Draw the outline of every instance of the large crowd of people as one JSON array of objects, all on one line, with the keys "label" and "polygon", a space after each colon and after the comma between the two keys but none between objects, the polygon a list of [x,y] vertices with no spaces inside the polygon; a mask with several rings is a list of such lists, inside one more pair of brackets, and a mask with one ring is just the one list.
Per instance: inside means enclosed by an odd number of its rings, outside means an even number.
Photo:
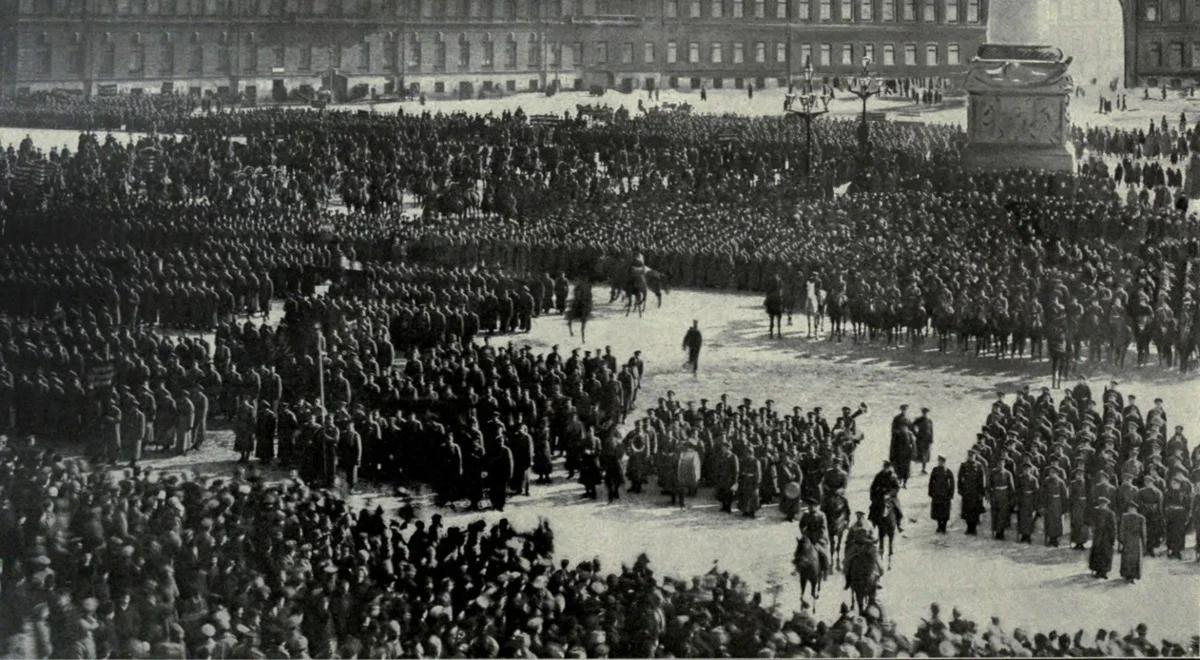
[{"label": "large crowd of people", "polygon": [[1198,652],[1193,643],[1154,639],[1145,625],[1090,634],[1006,629],[997,618],[980,625],[955,612],[945,618],[936,604],[914,634],[902,633],[877,604],[856,615],[845,610],[833,623],[818,622],[807,609],[787,617],[738,578],[716,568],[689,581],[657,574],[645,555],[613,572],[594,559],[573,564],[555,559],[553,530],[546,521],[529,531],[516,530],[505,520],[453,528],[436,516],[427,521],[390,517],[380,508],[356,511],[338,496],[295,479],[272,486],[251,472],[220,476],[96,471],[35,445],[13,445],[0,450],[3,515],[0,627],[7,657],[33,658],[472,657],[761,657],[788,656],[867,657],[908,655],[949,656],[1186,655]]},{"label": "large crowd of people", "polygon": [[[1189,368],[1200,332],[1200,224],[1173,200],[1121,196],[1119,186],[1142,159],[1194,155],[1194,129],[1159,127],[1146,134],[1079,134],[1089,153],[1130,160],[1114,178],[1097,162],[1076,176],[1032,172],[968,173],[958,163],[966,135],[956,127],[877,123],[865,158],[855,121],[824,121],[814,144],[811,172],[802,166],[803,130],[786,120],[665,114],[533,124],[522,113],[379,116],[282,110],[197,115],[184,101],[126,105],[55,98],[39,106],[0,108],[39,121],[166,130],[127,142],[83,133],[74,150],[41,151],[28,139],[0,154],[0,429],[17,442],[0,452],[6,522],[2,588],[13,597],[2,622],[16,655],[98,657],[390,656],[681,655],[920,652],[942,654],[1185,652],[1144,634],[1028,637],[935,616],[912,639],[897,633],[877,611],[825,626],[806,615],[781,621],[734,577],[717,571],[690,583],[655,578],[645,561],[607,576],[594,564],[555,566],[549,527],[521,534],[505,524],[446,530],[437,520],[399,524],[377,511],[353,512],[331,492],[359,481],[430,484],[438,505],[500,509],[561,467],[592,499],[655,485],[679,507],[709,485],[724,510],[754,516],[775,501],[786,520],[821,520],[806,504],[849,517],[841,492],[853,461],[861,405],[828,422],[820,409],[776,410],[774,402],[661,400],[634,414],[645,362],[594,346],[536,353],[519,341],[537,317],[555,313],[586,321],[591,280],[620,280],[634,256],[673,285],[781,292],[797,310],[810,290],[833,323],[831,338],[918,344],[925,334],[999,357],[1047,353],[1123,364],[1128,344],[1136,342],[1138,359]],[[970,461],[985,475],[1011,464],[1012,496],[997,496],[1006,479],[956,484],[977,521],[987,498],[1000,534],[1016,512],[1022,538],[1039,515],[1051,542],[1056,480],[1082,479],[1088,502],[1076,526],[1071,486],[1058,514],[1096,548],[1127,528],[1107,530],[1100,499],[1161,497],[1157,513],[1144,511],[1142,547],[1179,556],[1189,527],[1200,521],[1199,457],[1152,412],[1143,420],[1106,392],[1100,415],[1074,390],[1070,409],[1037,400],[989,421]],[[200,450],[217,418],[232,428],[240,473],[215,480],[164,478],[145,470],[145,453]],[[272,486],[253,475],[265,464],[295,469],[297,480]],[[45,442],[108,467],[129,465],[123,477],[40,449]],[[1164,171],[1160,185],[1186,196],[1186,181]],[[881,514],[885,484],[872,490],[872,519]],[[893,436],[893,463],[910,458]]]},{"label": "large crowd of people", "polygon": [[1096,397],[1085,382],[1063,391],[1058,403],[1048,387],[1035,396],[1025,386],[1009,404],[1005,392],[998,392],[976,441],[956,475],[943,465],[930,479],[929,493],[940,529],[948,520],[956,488],[961,500],[961,514],[968,535],[975,535],[984,513],[989,512],[991,535],[1001,540],[1014,530],[1017,542],[1042,544],[1089,550],[1088,567],[1097,577],[1106,578],[1113,570],[1114,548],[1120,551],[1119,575],[1131,582],[1142,578],[1142,556],[1152,557],[1165,548],[1165,557],[1182,560],[1188,536],[1196,533],[1196,561],[1200,561],[1200,447],[1190,448],[1182,426],[1171,426],[1161,399],[1155,399],[1143,412],[1135,394],[1123,394],[1115,381]]}]

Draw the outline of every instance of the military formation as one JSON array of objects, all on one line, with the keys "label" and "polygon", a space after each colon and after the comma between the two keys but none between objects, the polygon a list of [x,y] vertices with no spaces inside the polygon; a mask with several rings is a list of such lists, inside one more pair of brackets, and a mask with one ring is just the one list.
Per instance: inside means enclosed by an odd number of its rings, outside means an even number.
[{"label": "military formation", "polygon": [[1188,536],[1194,533],[1200,546],[1200,448],[1189,448],[1182,426],[1170,426],[1162,401],[1156,398],[1143,414],[1135,394],[1124,395],[1113,381],[1096,399],[1086,382],[1064,390],[1058,403],[1047,387],[1035,397],[1026,386],[1008,403],[1005,392],[998,392],[977,440],[955,476],[941,457],[929,480],[930,513],[943,533],[949,521],[956,488],[961,501],[960,514],[968,535],[976,535],[983,515],[989,512],[991,534],[1000,541],[1012,532],[1022,544],[1038,542],[1050,547],[1069,546],[1077,550],[1089,549],[1088,566],[1093,574],[1104,579],[1112,572],[1115,548],[1121,552],[1119,575],[1131,582],[1142,578],[1142,558],[1164,550],[1167,558],[1182,559]]},{"label": "military formation", "polygon": [[[646,362],[589,343],[537,352],[519,341],[537,319],[555,315],[584,325],[592,313],[591,287],[637,255],[672,285],[783,292],[790,315],[812,290],[842,339],[918,346],[932,333],[943,350],[1123,363],[1131,343],[1140,363],[1190,368],[1200,330],[1198,225],[1185,209],[1194,169],[1157,179],[1157,160],[1195,155],[1195,128],[1158,126],[1146,134],[1079,134],[1084,154],[1129,160],[1115,176],[1099,160],[1078,176],[1020,172],[969,175],[957,166],[965,135],[958,128],[883,123],[872,134],[873,158],[863,160],[854,121],[831,120],[821,129],[811,173],[794,161],[804,133],[781,119],[667,115],[531,124],[523,113],[367,115],[279,110],[197,116],[164,100],[99,104],[53,99],[0,112],[52,125],[169,127],[178,133],[131,140],[82,134],[75,148],[42,152],[28,139],[0,154],[0,418],[3,515],[3,634],[22,657],[481,657],[937,653],[1182,653],[1178,644],[1150,644],[1143,629],[1092,641],[1053,633],[1035,638],[934,615],[912,639],[896,632],[859,579],[878,581],[884,570],[876,543],[904,530],[900,499],[917,464],[926,473],[938,532],[947,532],[956,494],[970,534],[989,511],[993,533],[1030,542],[1040,520],[1045,543],[1091,544],[1089,568],[1107,577],[1119,542],[1122,578],[1139,579],[1142,553],[1181,555],[1200,515],[1195,454],[1158,406],[1145,413],[1111,386],[1096,403],[1085,389],[998,404],[957,477],[936,454],[932,411],[903,409],[892,419],[888,461],[871,482],[869,512],[852,512],[844,495],[866,404],[838,415],[729,397],[682,403],[671,394],[635,413]],[[770,505],[816,549],[822,571],[841,560],[860,613],[819,624],[805,611],[779,622],[737,578],[716,570],[688,584],[655,577],[645,558],[610,575],[595,562],[555,565],[549,524],[521,534],[502,521],[459,529],[350,509],[335,493],[361,482],[431,486],[436,506],[501,510],[560,472],[595,500],[655,488],[680,508],[709,487],[723,512],[756,518]],[[237,473],[216,478],[163,477],[146,468],[147,459],[202,450],[216,425],[232,430]],[[697,320],[682,340],[691,373],[700,378],[703,337]],[[1135,163],[1154,195],[1121,196]],[[297,478],[270,486],[258,474],[265,465],[293,469]]]}]

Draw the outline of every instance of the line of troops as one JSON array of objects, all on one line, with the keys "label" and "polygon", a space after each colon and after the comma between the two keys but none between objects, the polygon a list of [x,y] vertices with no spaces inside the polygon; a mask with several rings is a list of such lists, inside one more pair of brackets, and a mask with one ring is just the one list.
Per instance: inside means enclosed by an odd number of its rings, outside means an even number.
[{"label": "line of troops", "polygon": [[[931,476],[929,487],[934,517],[942,527],[948,519],[956,484],[967,534],[975,535],[983,512],[991,510],[991,532],[996,539],[1004,539],[1016,516],[1016,532],[1020,541],[1031,544],[1040,518],[1043,543],[1057,547],[1064,535],[1076,550],[1092,542],[1090,563],[1097,574],[1108,575],[1114,541],[1129,544],[1117,522],[1130,511],[1143,520],[1144,530],[1136,547],[1150,557],[1165,544],[1167,557],[1181,559],[1189,532],[1200,534],[1200,447],[1190,451],[1182,427],[1176,426],[1169,437],[1167,415],[1160,399],[1143,415],[1135,395],[1123,396],[1115,381],[1105,388],[1099,401],[1094,400],[1089,386],[1083,382],[1064,390],[1058,405],[1047,387],[1034,397],[1025,386],[1010,405],[999,391],[983,428],[955,478],[944,465]],[[1140,576],[1140,551],[1136,573]]]}]

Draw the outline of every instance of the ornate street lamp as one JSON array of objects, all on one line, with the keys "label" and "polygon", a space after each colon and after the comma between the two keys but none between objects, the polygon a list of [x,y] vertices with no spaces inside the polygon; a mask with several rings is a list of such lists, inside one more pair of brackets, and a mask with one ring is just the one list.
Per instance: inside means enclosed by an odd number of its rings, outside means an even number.
[{"label": "ornate street lamp", "polygon": [[[804,87],[798,95],[789,94],[785,97],[784,110],[791,115],[798,116],[804,121],[806,138],[805,145],[805,177],[811,177],[811,154],[812,136],[811,127],[813,119],[827,113],[829,97],[822,95],[819,99],[814,92],[812,84],[814,76],[814,71],[810,58],[806,58],[805,66],[803,70]],[[794,106],[799,103],[799,110]],[[818,109],[819,101],[822,107]]]},{"label": "ornate street lamp", "polygon": [[865,56],[862,60],[862,67],[859,75],[852,79],[849,90],[862,101],[862,108],[861,123],[858,130],[858,136],[861,148],[865,151],[869,141],[869,129],[867,121],[867,100],[872,96],[879,94],[881,90],[880,81],[871,75],[869,68],[872,59]]}]

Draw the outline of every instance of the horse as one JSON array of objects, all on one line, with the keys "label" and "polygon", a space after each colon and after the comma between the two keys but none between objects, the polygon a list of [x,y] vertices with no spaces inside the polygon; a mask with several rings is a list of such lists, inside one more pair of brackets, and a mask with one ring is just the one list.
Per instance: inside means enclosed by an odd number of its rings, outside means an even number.
[{"label": "horse", "polygon": [[929,322],[929,316],[923,304],[918,304],[912,309],[910,309],[906,317],[907,338],[913,351],[917,351],[922,348],[924,340],[924,334]]},{"label": "horse", "polygon": [[582,278],[575,284],[574,295],[567,313],[567,320],[569,333],[573,338],[573,322],[578,320],[581,330],[581,343],[586,343],[586,326],[592,311],[592,293],[591,284]]},{"label": "horse", "polygon": [[661,308],[664,294],[669,294],[669,277],[663,272],[656,270],[649,270],[646,275],[647,283],[650,292],[656,295],[657,307]]},{"label": "horse", "polygon": [[1119,368],[1124,368],[1125,361],[1131,339],[1131,329],[1127,318],[1124,312],[1120,310],[1114,310],[1110,315],[1108,321],[1108,338],[1111,363]]},{"label": "horse", "polygon": [[807,604],[804,599],[805,590],[808,589],[813,599],[814,611],[816,602],[819,598],[821,585],[825,577],[822,569],[820,556],[816,546],[807,537],[800,535],[797,539],[796,548],[793,557],[793,565],[800,581],[802,604]]},{"label": "horse", "polygon": [[1135,309],[1133,315],[1133,333],[1136,345],[1138,367],[1144,366],[1149,357],[1150,344],[1154,334],[1154,316],[1147,305],[1140,305],[1141,309]]},{"label": "horse", "polygon": [[882,509],[874,522],[878,532],[878,552],[882,557],[886,540],[888,564],[889,571],[892,563],[894,540],[897,524],[895,516],[896,510],[894,503],[895,495],[890,493],[883,498]]},{"label": "horse", "polygon": [[764,299],[764,306],[769,318],[769,337],[774,337],[778,328],[778,337],[782,338],[782,329],[783,317],[786,311],[782,286],[776,283],[772,290],[768,292]]},{"label": "horse", "polygon": [[940,352],[945,353],[947,349],[950,336],[955,326],[955,322],[956,314],[954,306],[948,302],[944,301],[939,303],[933,315],[933,327],[938,336],[939,348]]},{"label": "horse", "polygon": [[829,492],[822,503],[822,511],[826,518],[830,549],[831,560],[834,564],[835,569],[841,569],[841,562],[842,546],[849,521],[850,510],[846,498],[838,492]]},{"label": "horse", "polygon": [[1047,332],[1047,343],[1052,373],[1052,388],[1057,388],[1068,375],[1070,364],[1070,359],[1068,351],[1066,330],[1063,323],[1053,323]]},{"label": "horse", "polygon": [[840,342],[845,338],[845,323],[848,310],[848,301],[845,293],[840,292],[830,295],[826,300],[826,310],[829,316],[831,329],[829,340]]},{"label": "horse", "polygon": [[854,605],[860,613],[864,611],[866,606],[875,605],[881,575],[879,567],[878,554],[875,545],[871,543],[864,543],[846,559],[846,572],[852,595]]},{"label": "horse", "polygon": [[827,293],[810,282],[806,284],[805,311],[807,322],[808,338],[819,337],[824,327],[824,315],[826,311],[826,305]]}]

